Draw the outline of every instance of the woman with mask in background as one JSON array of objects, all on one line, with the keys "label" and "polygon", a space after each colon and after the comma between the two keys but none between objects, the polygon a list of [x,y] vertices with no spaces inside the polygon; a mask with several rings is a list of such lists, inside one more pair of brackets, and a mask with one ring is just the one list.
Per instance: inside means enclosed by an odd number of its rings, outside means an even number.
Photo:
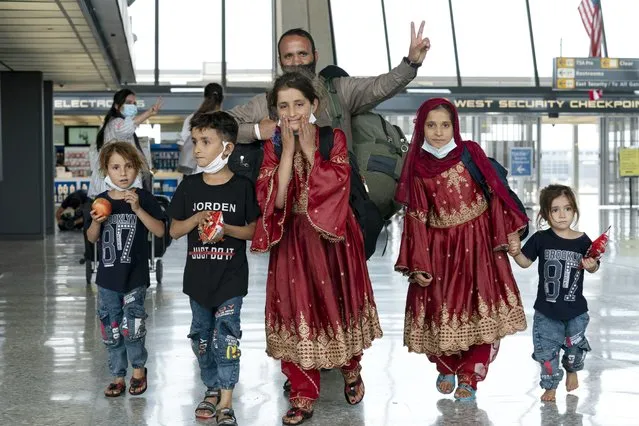
[{"label": "woman with mask in background", "polygon": [[129,89],[122,89],[114,94],[112,106],[105,116],[103,125],[97,135],[96,142],[96,150],[90,149],[90,158],[92,173],[88,194],[91,199],[108,189],[104,181],[104,177],[99,170],[98,161],[99,153],[104,144],[114,141],[121,141],[133,144],[138,150],[142,158],[146,160],[143,170],[137,178],[133,186],[142,187],[148,191],[152,192],[150,171],[152,164],[149,152],[143,150],[135,133],[137,127],[142,123],[159,112],[163,101],[159,97],[155,104],[144,113],[138,114],[135,93]]}]

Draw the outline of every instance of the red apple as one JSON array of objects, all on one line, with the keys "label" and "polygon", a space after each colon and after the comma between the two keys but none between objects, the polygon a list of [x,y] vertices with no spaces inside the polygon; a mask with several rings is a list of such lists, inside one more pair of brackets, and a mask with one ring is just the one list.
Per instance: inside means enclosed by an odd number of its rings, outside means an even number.
[{"label": "red apple", "polygon": [[97,214],[106,217],[110,215],[112,211],[112,205],[107,199],[103,198],[96,198],[92,204],[92,210]]}]

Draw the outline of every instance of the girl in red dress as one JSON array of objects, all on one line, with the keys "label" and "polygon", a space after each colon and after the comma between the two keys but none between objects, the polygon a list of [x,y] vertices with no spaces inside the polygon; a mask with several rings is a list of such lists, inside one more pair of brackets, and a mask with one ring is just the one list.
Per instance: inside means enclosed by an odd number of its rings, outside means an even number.
[{"label": "girl in red dress", "polygon": [[270,257],[266,293],[266,330],[267,352],[271,357],[281,360],[282,370],[291,384],[290,398],[291,408],[282,419],[285,424],[300,424],[312,415],[314,401],[318,398],[320,389],[320,369],[340,368],[345,381],[345,398],[349,404],[358,404],[364,396],[364,387],[360,374],[360,361],[363,350],[382,335],[366,263],[362,232],[349,204],[350,170],[345,134],[339,129],[333,130],[333,147],[327,160],[318,151],[320,129],[312,123],[319,99],[311,80],[299,73],[287,73],[276,80],[268,102],[280,118],[280,127],[273,138],[264,144],[264,159],[256,185],[257,197],[262,211],[252,243],[252,250],[258,252],[270,251]]},{"label": "girl in red dress", "polygon": [[[418,110],[413,137],[396,193],[396,200],[407,206],[400,251],[395,269],[409,277],[405,322],[404,341],[410,352],[424,353],[437,367],[439,374],[436,385],[440,393],[451,394],[457,384],[454,397],[459,400],[474,400],[478,382],[485,378],[490,364],[496,357],[501,337],[526,329],[526,320],[519,293],[506,253],[510,240],[526,227],[528,219],[517,207],[480,146],[475,141],[461,141],[457,111],[449,101],[439,98],[426,101]],[[462,161],[463,150],[468,150],[472,162],[483,175],[490,190],[490,198],[486,198],[481,188],[472,178]]]}]

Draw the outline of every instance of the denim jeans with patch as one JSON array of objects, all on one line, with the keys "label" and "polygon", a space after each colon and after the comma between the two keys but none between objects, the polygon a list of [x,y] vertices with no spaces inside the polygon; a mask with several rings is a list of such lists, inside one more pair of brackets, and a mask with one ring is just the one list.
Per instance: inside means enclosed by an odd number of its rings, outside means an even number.
[{"label": "denim jeans with patch", "polygon": [[146,285],[134,289],[127,293],[121,293],[98,286],[98,316],[100,321],[102,338],[108,350],[109,366],[111,372],[114,377],[125,377],[129,360],[133,368],[144,368],[148,355],[145,345],[146,328],[145,321],[148,316],[145,311],[144,304],[146,293]]},{"label": "denim jeans with patch", "polygon": [[190,303],[193,317],[190,332],[188,336],[191,340],[191,345],[199,364],[202,382],[210,389],[220,389],[233,390],[239,379],[240,361],[241,352],[239,348],[241,336],[240,315],[243,297],[236,297],[228,300],[215,309],[204,308],[191,298]]},{"label": "denim jeans with patch", "polygon": [[556,389],[563,377],[563,371],[559,367],[559,351],[563,349],[562,366],[568,372],[576,372],[583,369],[587,351],[591,350],[588,342],[585,336],[585,332],[589,321],[589,314],[585,313],[567,321],[554,320],[545,316],[536,310],[533,321],[533,338],[534,348],[533,359],[541,364],[541,375],[540,386],[544,389]]}]

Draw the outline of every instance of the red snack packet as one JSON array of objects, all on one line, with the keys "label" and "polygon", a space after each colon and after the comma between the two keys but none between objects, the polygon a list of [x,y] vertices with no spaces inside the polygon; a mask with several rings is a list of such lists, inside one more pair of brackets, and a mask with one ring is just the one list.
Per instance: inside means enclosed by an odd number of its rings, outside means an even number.
[{"label": "red snack packet", "polygon": [[199,234],[200,240],[204,243],[209,243],[219,237],[223,233],[224,225],[223,214],[219,211],[214,211],[209,213],[206,221],[204,225],[200,225],[199,230]]},{"label": "red snack packet", "polygon": [[606,248],[609,238],[609,233],[611,226],[609,226],[604,233],[603,233],[595,240],[593,242],[587,252],[585,257],[589,257],[596,260],[600,259],[605,252]]}]

